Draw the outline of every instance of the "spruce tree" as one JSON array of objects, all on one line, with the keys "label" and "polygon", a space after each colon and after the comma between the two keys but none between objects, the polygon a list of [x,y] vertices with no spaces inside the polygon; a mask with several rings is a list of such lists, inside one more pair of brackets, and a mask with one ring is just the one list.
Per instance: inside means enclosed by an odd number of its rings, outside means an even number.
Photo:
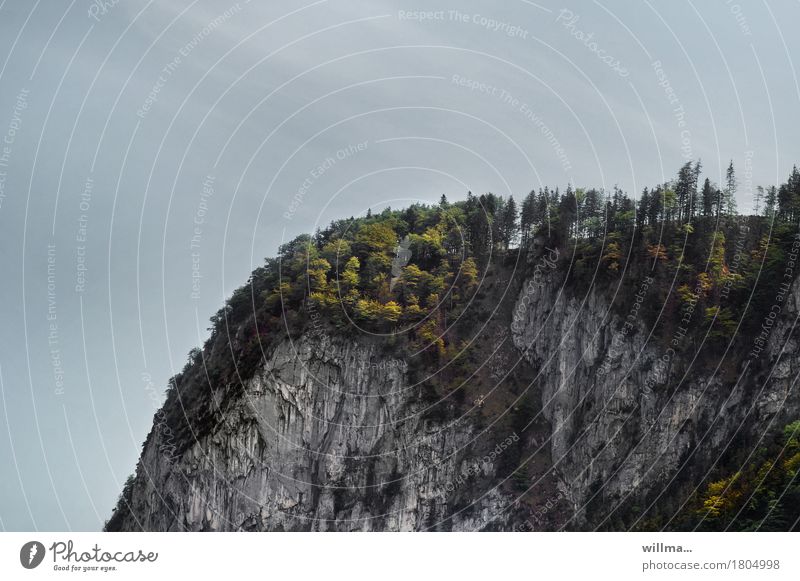
[{"label": "spruce tree", "polygon": [[724,192],[724,197],[725,205],[724,209],[726,217],[729,218],[736,216],[737,212],[736,199],[735,197],[738,186],[733,165],[732,159],[726,172],[726,186]]},{"label": "spruce tree", "polygon": [[521,238],[521,243],[523,247],[527,246],[531,231],[536,222],[536,207],[537,203],[535,191],[532,190],[524,199],[522,205],[520,218]]},{"label": "spruce tree", "polygon": [[519,234],[518,213],[516,203],[512,195],[503,205],[500,210],[499,223],[499,229],[502,244],[507,251],[509,246],[515,243]]},{"label": "spruce tree", "polygon": [[716,208],[718,201],[718,194],[707,177],[704,182],[701,195],[702,201],[702,216],[707,218],[710,217],[714,217],[716,213]]}]

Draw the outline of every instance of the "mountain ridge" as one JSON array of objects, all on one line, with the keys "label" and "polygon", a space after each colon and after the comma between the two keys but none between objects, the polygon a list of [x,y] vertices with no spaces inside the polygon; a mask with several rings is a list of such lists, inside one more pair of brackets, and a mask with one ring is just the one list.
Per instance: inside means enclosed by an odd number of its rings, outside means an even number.
[{"label": "mountain ridge", "polygon": [[[135,476],[128,481],[106,530],[425,530],[696,529],[796,527],[794,434],[783,430],[800,416],[800,403],[790,381],[800,370],[796,328],[789,319],[799,311],[800,291],[796,279],[800,176],[795,168],[785,185],[764,191],[764,216],[738,216],[733,202],[736,186],[732,165],[725,188],[699,182],[700,164],[686,163],[674,181],[644,192],[635,202],[621,192],[576,189],[530,192],[518,210],[513,198],[469,194],[466,201],[410,208],[331,223],[330,227],[282,246],[276,259],[268,259],[212,319],[211,336],[170,383],[167,398],[144,445]],[[747,500],[760,499],[760,508],[747,509]],[[753,333],[772,320],[765,337]],[[756,459],[769,469],[748,468]],[[414,454],[407,444],[420,441]]]}]

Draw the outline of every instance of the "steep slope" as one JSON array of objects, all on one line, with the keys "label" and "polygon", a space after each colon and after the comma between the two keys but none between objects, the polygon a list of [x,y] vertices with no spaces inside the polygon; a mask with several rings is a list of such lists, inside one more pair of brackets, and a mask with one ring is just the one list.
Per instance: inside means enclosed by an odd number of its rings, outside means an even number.
[{"label": "steep slope", "polygon": [[[548,481],[529,478],[525,486],[512,490],[498,485],[507,475],[497,469],[504,452],[521,438],[517,432],[485,433],[475,416],[467,415],[451,421],[424,419],[431,402],[421,399],[402,364],[363,340],[312,333],[279,343],[213,431],[197,439],[177,456],[174,438],[158,422],[146,443],[129,498],[130,507],[121,507],[109,524],[109,530],[490,530],[573,528],[634,524],[643,508],[668,505],[672,515],[723,456],[730,442],[752,442],[769,429],[782,426],[800,415],[800,396],[792,386],[800,371],[800,359],[795,322],[800,310],[800,284],[795,282],[759,361],[741,362],[741,376],[713,367],[706,372],[682,375],[693,361],[652,340],[642,320],[622,335],[624,318],[613,311],[611,289],[592,289],[584,298],[567,295],[556,272],[519,292],[511,326],[514,345],[534,367],[525,373],[534,380],[551,433],[534,436],[522,431],[525,446],[519,462],[543,446],[549,454],[558,486],[544,492]],[[530,484],[546,499],[533,509],[517,498]],[[543,517],[556,505],[562,507],[557,522]]]},{"label": "steep slope", "polygon": [[[493,465],[464,457],[476,432],[467,420],[440,426],[421,419],[424,403],[414,402],[414,388],[406,383],[402,369],[375,352],[375,348],[344,338],[306,336],[293,343],[288,340],[278,345],[216,430],[195,442],[179,459],[162,452],[169,447],[158,427],[147,443],[132,492],[130,512],[112,526],[128,530],[416,530],[447,520],[452,514],[454,494],[448,492],[459,471],[471,470],[490,479],[494,476]],[[451,516],[447,529],[470,530],[484,526],[482,519],[497,515],[507,500],[501,492],[488,488],[470,509]]]},{"label": "steep slope", "polygon": [[[665,340],[653,335],[641,317],[637,317],[638,302],[629,302],[627,313],[614,310],[612,289],[592,289],[582,297],[570,296],[561,286],[559,277],[551,275],[520,296],[513,325],[515,344],[538,370],[544,413],[553,427],[551,443],[555,468],[577,524],[616,528],[638,524],[648,509],[660,509],[669,517],[675,515],[716,464],[738,448],[753,449],[764,434],[782,427],[800,416],[800,394],[795,387],[800,370],[797,319],[800,314],[800,283],[794,281],[759,357],[752,357],[739,346],[731,347],[726,359],[704,360],[711,355],[694,349],[705,328],[687,337],[678,332]],[[645,277],[636,292],[646,294],[648,281]],[[669,518],[659,521],[659,526],[667,526]],[[752,348],[757,336],[747,338]]]},{"label": "steep slope", "polygon": [[[768,203],[777,217],[714,215],[712,204],[695,217],[696,172],[642,195],[637,205],[617,190],[612,198],[594,190],[541,191],[527,196],[519,222],[515,203],[489,194],[461,202],[411,208],[337,222],[312,236],[297,237],[259,268],[212,319],[211,336],[172,380],[137,464],[107,525],[106,530],[640,530],[737,528],[739,515],[748,513],[742,527],[797,528],[800,518],[796,429],[800,403],[794,380],[800,375],[798,339],[800,235],[789,214]],[[720,199],[708,182],[703,199]],[[792,182],[800,204],[800,176]]]}]

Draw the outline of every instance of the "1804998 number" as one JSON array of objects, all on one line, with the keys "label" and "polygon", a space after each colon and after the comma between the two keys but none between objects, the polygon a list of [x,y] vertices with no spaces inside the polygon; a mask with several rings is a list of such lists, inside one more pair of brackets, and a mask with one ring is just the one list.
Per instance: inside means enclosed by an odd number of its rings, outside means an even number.
[{"label": "1804998 number", "polygon": [[777,559],[755,559],[751,560],[745,559],[734,560],[735,565],[737,569],[746,570],[754,569],[759,570],[780,569],[780,561]]}]

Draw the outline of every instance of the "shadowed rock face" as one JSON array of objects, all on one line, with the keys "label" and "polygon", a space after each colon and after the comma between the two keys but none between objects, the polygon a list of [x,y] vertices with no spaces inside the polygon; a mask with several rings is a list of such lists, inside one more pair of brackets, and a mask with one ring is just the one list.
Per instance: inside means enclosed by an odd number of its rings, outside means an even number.
[{"label": "shadowed rock face", "polygon": [[540,498],[566,499],[566,510],[537,510],[500,484],[497,458],[486,452],[501,443],[483,435],[474,415],[453,414],[454,420],[430,419],[420,386],[412,385],[405,370],[366,340],[310,334],[277,344],[207,434],[177,444],[163,422],[156,421],[144,447],[128,498],[123,499],[107,525],[107,530],[322,530],[487,530],[588,528],[600,525],[625,510],[623,502],[664,501],[663,492],[680,469],[686,482],[678,504],[702,481],[732,439],[756,437],[800,415],[800,399],[791,386],[800,369],[794,322],[800,311],[800,287],[795,284],[760,356],[734,370],[697,367],[680,344],[653,340],[640,320],[625,328],[626,316],[611,313],[612,291],[599,289],[575,298],[564,294],[555,273],[522,288],[510,326],[515,347],[538,374],[534,382],[549,432],[542,437],[522,436],[526,454],[543,449],[555,484],[550,491],[542,480]]},{"label": "shadowed rock face", "polygon": [[[663,501],[679,470],[683,470],[690,483],[677,500],[679,506],[735,441],[756,440],[770,430],[778,429],[800,415],[800,395],[792,387],[800,371],[800,361],[795,324],[800,308],[800,285],[796,282],[759,358],[741,360],[734,370],[729,364],[703,366],[693,349],[683,349],[692,340],[678,332],[666,341],[654,339],[640,320],[611,314],[611,292],[596,289],[579,298],[567,298],[555,278],[548,278],[536,291],[521,295],[514,312],[518,314],[512,326],[514,343],[540,372],[543,412],[552,425],[552,457],[562,490],[574,509],[577,522],[586,523],[586,511],[591,502],[600,507],[590,518],[595,526],[614,516],[622,501],[635,502]],[[625,322],[637,321],[625,328]]]}]

